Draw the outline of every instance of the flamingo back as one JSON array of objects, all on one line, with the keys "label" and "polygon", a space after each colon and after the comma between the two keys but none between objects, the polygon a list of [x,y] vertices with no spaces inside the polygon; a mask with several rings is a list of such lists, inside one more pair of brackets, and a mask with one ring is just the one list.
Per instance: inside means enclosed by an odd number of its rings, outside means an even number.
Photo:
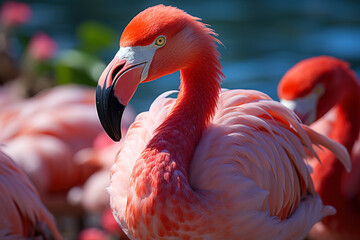
[{"label": "flamingo back", "polygon": [[345,149],[303,126],[293,112],[287,110],[264,94],[256,91],[240,90],[222,91],[218,105],[218,109],[208,128],[204,131],[191,163],[189,178],[190,183],[193,188],[209,191],[226,203],[227,209],[220,209],[217,218],[229,223],[226,229],[229,239],[234,237],[240,225],[243,230],[243,237],[247,239],[301,239],[312,226],[324,216],[335,213],[331,207],[323,206],[314,188],[308,167],[304,160],[310,157],[316,157],[312,145],[322,145],[340,155],[349,165],[349,160]]},{"label": "flamingo back", "polygon": [[82,184],[88,177],[99,168],[86,163],[79,163],[74,160],[74,154],[83,149],[91,146],[94,139],[102,130],[96,114],[95,104],[95,89],[75,86],[61,86],[44,91],[32,98],[2,107],[0,111],[0,127],[2,131],[0,138],[0,148],[6,153],[13,158],[30,177],[41,195],[56,192],[64,192],[76,185]]},{"label": "flamingo back", "polygon": [[[190,164],[189,179],[190,186],[201,198],[206,199],[210,209],[206,217],[207,224],[204,224],[204,219],[198,219],[191,223],[208,239],[302,239],[313,225],[323,217],[335,213],[334,209],[329,206],[323,206],[321,200],[315,192],[308,167],[304,161],[307,157],[316,156],[311,144],[323,145],[336,153],[348,164],[349,159],[344,148],[334,142],[329,142],[321,136],[302,125],[294,113],[271,99],[266,95],[256,91],[242,90],[223,90],[218,101],[216,113],[203,133]],[[154,130],[163,122],[170,112],[175,99],[165,97],[173,92],[163,94],[155,100],[148,111],[139,115],[129,130],[112,169],[112,183],[108,189],[111,195],[111,206],[120,210],[114,215],[126,233],[127,229],[124,215],[129,191],[129,180],[135,164],[141,164],[140,154],[153,135]],[[172,213],[167,213],[169,219],[177,219]],[[181,223],[186,225],[189,229],[189,223]]]}]

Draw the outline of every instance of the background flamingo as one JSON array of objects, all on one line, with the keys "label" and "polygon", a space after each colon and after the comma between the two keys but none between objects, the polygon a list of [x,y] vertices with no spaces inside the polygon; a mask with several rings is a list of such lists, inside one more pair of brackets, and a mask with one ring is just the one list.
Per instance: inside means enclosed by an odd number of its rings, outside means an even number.
[{"label": "background flamingo", "polygon": [[[91,88],[72,85],[49,89],[29,99],[12,98],[5,94],[0,112],[0,126],[2,130],[0,137],[0,147],[3,151],[12,156],[19,165],[28,175],[40,193],[41,199],[58,220],[60,229],[67,233],[69,228],[66,223],[70,220],[77,222],[71,226],[81,228],[86,224],[85,218],[95,215],[100,217],[109,206],[109,196],[106,189],[110,181],[110,176],[109,172],[120,143],[114,143],[105,133],[101,127],[95,109],[95,90]],[[125,134],[128,127],[135,117],[131,108],[124,114],[125,120],[122,125],[122,129]],[[6,88],[2,88],[6,92]]]},{"label": "background flamingo", "polygon": [[122,112],[140,83],[153,80],[180,69],[181,75],[180,91],[177,99],[166,98],[171,93],[166,93],[155,100],[148,112],[140,114],[130,128],[112,169],[111,183],[109,189],[113,213],[130,239],[302,239],[313,225],[323,217],[335,213],[332,207],[324,206],[314,190],[308,169],[303,161],[307,154],[312,155],[312,143],[323,145],[335,152],[349,170],[349,160],[344,148],[299,123],[294,113],[260,92],[240,90],[220,91],[220,78],[222,74],[212,30],[195,18],[176,8],[159,5],[147,9],[136,16],[125,29],[121,37],[119,51],[100,77],[97,93],[98,114],[106,131],[115,141],[121,138],[119,126]]},{"label": "background flamingo", "polygon": [[334,206],[337,210],[337,214],[323,219],[322,224],[318,224],[312,231],[311,236],[317,239],[360,239],[360,233],[359,223],[360,215],[360,150],[359,146],[360,108],[360,91],[359,80],[346,62],[329,56],[321,56],[307,59],[300,62],[287,72],[281,80],[279,85],[278,92],[282,102],[297,113],[306,125],[316,121],[311,127],[344,145],[351,154],[353,169],[349,174],[339,165],[336,157],[328,151],[319,151],[319,156],[322,163],[313,161],[314,169],[312,176],[315,184],[315,188],[325,203]]},{"label": "background flamingo", "polygon": [[33,98],[19,102],[13,105],[5,106],[0,110],[0,124],[2,131],[0,136],[1,148],[15,160],[28,174],[41,193],[58,192],[66,191],[75,185],[81,184],[89,176],[96,170],[91,167],[82,165],[74,161],[73,156],[82,149],[91,146],[94,139],[101,131],[94,109],[94,90],[89,88],[70,86],[52,88],[44,92]]},{"label": "background flamingo", "polygon": [[[128,239],[116,222],[111,212],[109,204],[110,198],[106,189],[110,183],[110,167],[114,164],[114,159],[123,141],[115,142],[110,139],[105,132],[101,132],[94,141],[93,146],[79,151],[75,156],[76,162],[89,164],[95,166],[99,166],[100,169],[89,177],[83,185],[72,188],[69,192],[67,197],[70,202],[76,205],[81,205],[84,210],[90,215],[100,220],[99,222],[80,232],[79,239],[83,240],[88,239],[95,239],[94,235],[98,235],[98,239],[108,239],[112,236],[115,236],[120,239]],[[124,113],[124,120],[121,124],[121,132],[125,135],[129,126],[134,120],[135,114],[131,107],[128,107]]]},{"label": "background flamingo", "polygon": [[42,203],[38,195],[36,190],[28,178],[9,157],[0,151],[0,234],[0,239],[40,239],[39,237],[47,239],[47,233],[45,228],[49,228],[55,239],[62,239],[51,214]]},{"label": "background flamingo", "polygon": [[[69,190],[84,183],[91,175],[101,168],[90,163],[77,161],[75,157],[77,152],[89,147],[97,136],[102,130],[97,117],[94,104],[95,100],[95,92],[93,88],[80,87],[74,85],[53,88],[45,91],[32,98],[22,100],[2,107],[0,111],[0,127],[2,131],[0,135],[0,148],[6,153],[13,158],[29,177],[39,192],[42,200],[46,206],[56,217],[62,230],[76,227],[81,228],[85,215],[84,209],[79,205],[68,201],[67,196]],[[79,229],[74,229],[70,231],[62,231],[66,237],[71,238],[70,233],[75,235]],[[73,224],[66,223],[73,220]]]},{"label": "background flamingo", "polygon": [[[110,182],[110,176],[109,171],[114,162],[114,159],[122,143],[122,142],[113,142],[103,130],[94,140],[92,147],[85,148],[75,154],[75,158],[76,162],[93,166],[98,166],[99,170],[90,176],[83,185],[72,189],[68,197],[71,202],[80,203],[87,212],[96,213],[101,213],[109,208],[109,196],[106,189]],[[121,132],[125,135],[131,123],[135,120],[135,111],[130,107],[124,111],[124,120],[121,124]]]}]

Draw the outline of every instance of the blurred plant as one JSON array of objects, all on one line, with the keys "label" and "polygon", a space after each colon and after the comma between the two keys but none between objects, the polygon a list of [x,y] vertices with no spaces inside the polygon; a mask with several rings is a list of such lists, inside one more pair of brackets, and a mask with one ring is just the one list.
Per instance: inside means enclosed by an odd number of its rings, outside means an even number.
[{"label": "blurred plant", "polygon": [[57,43],[49,36],[45,33],[39,33],[35,34],[32,38],[27,48],[27,50],[30,56],[34,59],[38,61],[44,61],[52,58],[55,56],[57,49]]},{"label": "blurred plant", "polygon": [[81,231],[78,237],[79,240],[111,240],[111,237],[104,231],[98,228],[88,228]]},{"label": "blurred plant", "polygon": [[78,27],[77,33],[77,37],[79,41],[79,46],[75,49],[67,50],[61,53],[55,64],[56,70],[56,78],[57,84],[78,83],[92,86],[96,86],[97,81],[101,73],[106,66],[102,60],[98,57],[103,53],[103,50],[109,48],[116,40],[116,33],[111,29],[99,23],[93,22],[85,22]]},{"label": "blurred plant", "polygon": [[19,97],[29,97],[44,89],[54,85],[55,81],[51,78],[51,69],[54,69],[50,60],[50,59],[54,57],[57,50],[57,44],[51,37],[44,33],[37,33],[26,40],[24,48],[24,53],[19,56],[15,60],[10,44],[14,34],[12,30],[16,27],[29,21],[31,17],[32,13],[30,6],[26,3],[11,1],[6,1],[2,6],[0,12],[0,84],[8,83],[9,90],[15,95]]},{"label": "blurred plant", "polygon": [[25,97],[29,97],[33,96],[39,92],[50,87],[55,86],[55,80],[53,75],[54,69],[54,63],[53,59],[57,52],[58,47],[56,42],[47,34],[42,32],[38,32],[32,36],[30,40],[26,46],[25,50],[20,60],[20,72],[17,78],[13,79],[11,83],[11,89],[16,96]]},{"label": "blurred plant", "polygon": [[119,239],[128,239],[128,238],[122,230],[121,228],[115,219],[110,208],[107,208],[104,212],[101,218],[101,225],[102,227],[106,232]]},{"label": "blurred plant", "polygon": [[28,4],[19,2],[12,1],[8,1],[3,3],[0,10],[0,84],[4,83],[15,78],[19,73],[19,68],[9,50],[10,49],[9,42],[12,28],[13,29],[17,26],[25,23],[30,20],[32,13],[30,6]]},{"label": "blurred plant", "polygon": [[22,24],[28,21],[31,17],[32,13],[31,9],[28,4],[20,2],[12,1],[7,1],[6,3],[5,1],[0,11],[0,20],[3,26],[9,28]]},{"label": "blurred plant", "polygon": [[94,226],[87,228],[83,229],[80,233],[78,237],[79,240],[127,240],[129,239],[122,230],[116,221],[112,213],[110,208],[107,208],[103,213],[100,220],[100,226]]},{"label": "blurred plant", "polygon": [[95,86],[99,76],[105,67],[104,63],[100,58],[106,49],[113,45],[117,38],[115,31],[99,23],[93,22],[86,22],[80,25],[77,30],[77,36],[78,44],[76,48],[61,51],[58,56],[55,56],[58,47],[56,43],[51,37],[44,33],[37,33],[31,37],[21,37],[17,36],[23,46],[24,52],[17,61],[14,60],[9,45],[9,39],[12,33],[11,29],[30,20],[32,11],[28,4],[19,2],[9,1],[4,3],[0,11],[0,85],[11,81],[11,89],[17,96],[26,97],[30,97],[42,90],[52,86],[73,83],[85,85]]}]

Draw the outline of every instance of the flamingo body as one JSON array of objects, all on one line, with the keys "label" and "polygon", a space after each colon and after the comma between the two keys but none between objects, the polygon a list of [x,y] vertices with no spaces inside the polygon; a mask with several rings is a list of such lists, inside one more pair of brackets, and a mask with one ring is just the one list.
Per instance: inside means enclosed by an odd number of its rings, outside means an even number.
[{"label": "flamingo body", "polygon": [[345,149],[340,145],[302,125],[294,113],[260,92],[240,90],[220,90],[220,81],[222,74],[213,31],[195,18],[176,8],[159,5],[147,9],[135,17],[125,29],[121,38],[119,51],[100,77],[97,93],[97,108],[103,127],[114,140],[120,140],[118,125],[121,114],[140,82],[146,82],[178,70],[181,74],[180,91],[176,99],[166,97],[173,92],[163,94],[154,101],[148,112],[139,114],[129,129],[111,170],[110,201],[114,216],[130,239],[302,239],[314,224],[323,217],[335,213],[331,206],[324,206],[314,190],[308,167],[303,160],[308,155],[313,156],[312,144],[321,145],[335,153],[349,169],[349,159]]},{"label": "flamingo body", "polygon": [[42,203],[34,187],[28,178],[8,156],[1,152],[0,153],[0,235],[0,239],[42,239],[41,236],[45,238],[47,234],[44,228],[45,225],[50,229],[55,239],[62,239],[51,214]]},{"label": "flamingo body", "polygon": [[[308,58],[298,63],[284,75],[279,85],[279,97],[287,104],[292,103],[290,107],[308,124],[314,122],[311,126],[314,130],[326,135],[345,146],[351,155],[352,171],[348,174],[337,162],[336,157],[327,151],[319,151],[320,164],[316,161],[312,161],[314,171],[312,175],[316,190],[326,204],[334,206],[337,210],[337,214],[323,219],[321,223],[317,224],[311,232],[311,236],[316,239],[356,239],[360,238],[359,220],[360,216],[360,145],[359,137],[360,121],[360,97],[360,88],[359,81],[355,74],[350,68],[348,63],[336,58],[325,56]],[[303,83],[294,88],[299,82]]]},{"label": "flamingo body", "polygon": [[[106,133],[102,130],[94,140],[93,144],[91,147],[83,149],[75,154],[75,162],[87,165],[99,166],[99,170],[91,175],[81,187],[77,186],[69,191],[67,198],[71,203],[81,204],[84,209],[88,212],[98,213],[109,209],[109,196],[107,193],[106,189],[110,182],[109,172],[119,148],[123,142],[113,142]],[[124,114],[124,119],[121,124],[121,130],[123,134],[126,134],[127,130],[135,118],[135,114],[131,107],[127,107]]]},{"label": "flamingo body", "polygon": [[[302,159],[306,157],[305,151],[311,151],[310,141],[304,131],[296,121],[293,115],[271,100],[265,95],[255,91],[230,90],[220,94],[219,108],[208,127],[203,133],[191,161],[188,179],[177,170],[171,174],[160,168],[160,162],[152,169],[141,157],[141,153],[151,139],[156,128],[166,119],[176,100],[162,96],[155,100],[149,111],[139,115],[130,129],[112,170],[112,183],[109,189],[113,210],[125,231],[130,226],[139,226],[130,230],[138,233],[133,239],[146,239],[146,235],[158,239],[170,239],[170,236],[181,239],[198,239],[191,236],[196,236],[200,239],[289,239],[302,239],[311,227],[324,216],[334,213],[331,207],[322,205],[321,200],[314,191],[308,170]],[[142,193],[145,189],[134,189],[128,179],[133,179],[134,170],[141,167],[143,175],[138,176],[138,181],[144,180],[150,171],[159,171],[159,183],[168,181],[169,189],[160,188],[150,193]],[[190,192],[197,191],[189,196],[180,191],[183,186]],[[283,139],[284,135],[290,140],[295,140],[297,144],[291,145]],[[175,229],[180,232],[173,235],[166,235],[169,229]],[[140,199],[130,193],[138,193],[146,195],[145,199]],[[267,118],[280,116],[285,118],[267,122]],[[287,121],[297,125],[297,129],[292,129]],[[293,153],[295,155],[284,159],[284,155]],[[307,141],[307,147],[302,146]],[[142,202],[148,203],[138,206]],[[170,205],[165,208],[166,202]],[[179,200],[186,198],[184,202]]]},{"label": "flamingo body", "polygon": [[84,183],[87,178],[98,169],[88,164],[79,163],[74,160],[74,156],[78,151],[91,146],[94,139],[102,130],[97,118],[94,106],[94,89],[71,86],[63,86],[47,90],[30,99],[16,102],[2,107],[0,111],[0,125],[2,132],[0,137],[1,149],[7,154],[13,158],[28,175],[39,192],[41,196],[57,193],[63,193],[68,191],[72,187]]}]

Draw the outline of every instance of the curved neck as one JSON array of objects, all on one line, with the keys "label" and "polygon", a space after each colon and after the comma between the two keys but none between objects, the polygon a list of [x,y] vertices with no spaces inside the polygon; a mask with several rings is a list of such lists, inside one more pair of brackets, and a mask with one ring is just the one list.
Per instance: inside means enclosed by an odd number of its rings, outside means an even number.
[{"label": "curved neck", "polygon": [[360,108],[360,88],[357,77],[351,72],[346,72],[343,78],[344,79],[343,83],[346,87],[342,90],[343,96],[339,102],[336,107],[336,118],[333,129],[330,134],[329,137],[345,146],[350,153],[354,144],[358,137],[360,126],[360,112],[358,111]]},{"label": "curved neck", "polygon": [[221,66],[218,60],[218,54],[215,48],[215,43],[212,51],[208,49],[206,53],[201,55],[201,57],[192,62],[191,66],[181,70],[181,80],[180,91],[177,100],[168,116],[155,132],[154,137],[152,138],[144,152],[148,150],[159,152],[168,152],[172,161],[176,162],[182,173],[186,176],[188,171],[190,161],[202,132],[206,127],[215,110],[220,90],[220,78],[222,75]]},{"label": "curved neck", "polygon": [[[360,112],[358,111],[360,108],[360,88],[357,77],[352,72],[348,72],[342,77],[344,89],[341,89],[343,97],[335,107],[336,109],[336,118],[332,130],[329,135],[329,137],[345,146],[350,154],[351,154],[352,149],[355,142],[358,138],[360,126]],[[328,151],[319,152],[319,157],[322,162],[314,170],[313,176],[316,180],[317,178],[322,180],[315,183],[316,190],[320,192],[325,204],[333,204],[333,202],[326,202],[338,194],[332,194],[334,191],[340,193],[343,186],[344,175],[346,172],[340,161],[331,153]]]}]

